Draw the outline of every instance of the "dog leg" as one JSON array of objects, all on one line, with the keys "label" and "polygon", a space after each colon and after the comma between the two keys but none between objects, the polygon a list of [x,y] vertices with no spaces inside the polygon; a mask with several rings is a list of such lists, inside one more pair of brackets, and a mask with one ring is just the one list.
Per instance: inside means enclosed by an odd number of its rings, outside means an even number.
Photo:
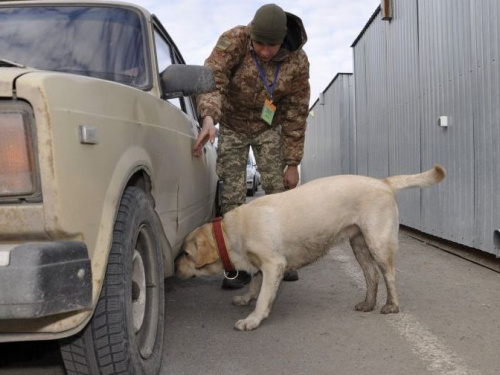
[{"label": "dog leg", "polygon": [[263,319],[268,317],[284,274],[286,263],[283,259],[282,261],[272,263],[262,267],[262,286],[257,301],[255,310],[245,319],[240,320],[235,323],[235,328],[242,331],[249,331],[258,327]]},{"label": "dog leg", "polygon": [[387,290],[387,299],[386,304],[380,311],[382,314],[397,313],[399,312],[399,305],[396,287],[395,274],[395,269],[393,263],[393,255],[391,254],[386,262],[381,262],[379,265],[383,275]]},{"label": "dog leg", "polygon": [[384,314],[399,312],[399,305],[396,287],[394,260],[394,254],[398,247],[398,214],[395,200],[390,200],[380,207],[377,214],[366,218],[362,231],[366,245],[369,251],[371,256],[380,270],[384,279],[387,291],[387,300],[380,312]]},{"label": "dog leg", "polygon": [[376,300],[377,296],[379,275],[373,259],[368,249],[362,234],[360,234],[350,240],[350,243],[355,256],[363,271],[366,283],[366,296],[364,301],[359,303],[355,307],[356,311],[368,312],[373,310],[376,304]]},{"label": "dog leg", "polygon": [[[371,254],[378,266],[383,276],[387,291],[387,300],[385,305],[381,310],[381,314],[398,313],[399,311],[399,305],[396,284],[396,280],[394,262],[394,254],[398,246],[397,227],[395,224],[393,230],[386,231],[387,235],[379,235],[378,241],[371,239],[370,241],[365,238],[366,241]],[[378,233],[384,233],[382,230]]]},{"label": "dog leg", "polygon": [[253,276],[249,286],[248,292],[243,295],[239,296],[235,296],[232,301],[233,304],[237,306],[245,306],[249,304],[253,300],[257,298],[260,292],[262,283],[262,273],[260,272]]}]

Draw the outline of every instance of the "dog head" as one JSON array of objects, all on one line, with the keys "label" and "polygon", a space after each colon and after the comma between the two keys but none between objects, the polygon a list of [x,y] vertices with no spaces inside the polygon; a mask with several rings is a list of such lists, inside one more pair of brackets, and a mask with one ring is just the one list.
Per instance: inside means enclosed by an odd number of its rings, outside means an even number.
[{"label": "dog head", "polygon": [[212,228],[212,223],[201,226],[188,235],[185,241],[181,255],[177,258],[175,264],[176,276],[182,279],[192,278],[199,276],[214,275],[222,272],[222,266]]}]

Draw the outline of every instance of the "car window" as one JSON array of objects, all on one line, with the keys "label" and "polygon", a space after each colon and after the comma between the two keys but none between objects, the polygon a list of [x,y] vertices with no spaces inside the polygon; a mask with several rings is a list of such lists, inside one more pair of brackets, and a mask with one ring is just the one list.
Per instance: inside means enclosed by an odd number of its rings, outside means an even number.
[{"label": "car window", "polygon": [[[166,41],[162,36],[159,31],[155,29],[154,36],[155,34],[155,43],[157,52],[158,66],[159,72],[161,72],[167,68],[170,64],[184,64],[184,61],[177,50]],[[193,101],[191,97],[183,97],[181,98],[169,99],[170,102],[185,112],[191,119],[197,120],[196,110]]]},{"label": "car window", "polygon": [[145,50],[145,36],[143,32],[142,20],[138,13],[132,10],[111,7],[87,6],[59,6],[55,5],[24,7],[0,7],[0,22],[2,26],[0,34],[0,49],[2,58],[43,70],[59,71],[105,79],[145,89],[150,86]]},{"label": "car window", "polygon": [[190,117],[196,120],[197,120],[197,117],[196,112],[194,108],[194,104],[191,98],[189,97],[184,97],[183,99],[184,103],[185,111]]},{"label": "car window", "polygon": [[[160,73],[164,71],[167,67],[174,63],[172,56],[172,52],[170,47],[168,43],[164,40],[157,30],[155,30],[154,33],[156,53],[157,59],[158,69]],[[182,103],[179,97],[167,100],[171,103],[180,109],[182,109]]]},{"label": "car window", "polygon": [[[181,99],[181,103],[183,104],[183,108],[186,113],[193,119],[197,119],[194,102],[193,101],[191,97],[185,97]],[[177,50],[174,48],[172,48],[174,60],[174,63],[184,64],[184,61]]]}]

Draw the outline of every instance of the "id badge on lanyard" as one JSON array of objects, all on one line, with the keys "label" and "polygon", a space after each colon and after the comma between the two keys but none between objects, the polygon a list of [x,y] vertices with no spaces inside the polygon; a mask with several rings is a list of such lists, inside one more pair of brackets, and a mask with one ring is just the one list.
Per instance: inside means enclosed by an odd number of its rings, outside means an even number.
[{"label": "id badge on lanyard", "polygon": [[273,82],[272,87],[269,87],[267,80],[265,76],[264,71],[257,58],[254,51],[252,51],[252,56],[257,66],[262,82],[263,82],[270,97],[270,99],[266,99],[262,111],[261,115],[261,119],[265,121],[268,125],[272,126],[273,119],[276,112],[277,107],[273,103],[273,96],[276,86],[280,67],[280,63],[277,64]]},{"label": "id badge on lanyard", "polygon": [[271,100],[267,99],[266,99],[263,107],[261,117],[268,125],[272,125],[272,122],[276,111],[276,107],[272,102]]}]

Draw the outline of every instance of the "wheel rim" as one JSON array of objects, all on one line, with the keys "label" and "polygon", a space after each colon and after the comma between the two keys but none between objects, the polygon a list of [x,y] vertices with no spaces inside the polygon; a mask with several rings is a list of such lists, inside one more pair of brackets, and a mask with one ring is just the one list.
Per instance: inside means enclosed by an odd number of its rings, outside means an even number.
[{"label": "wheel rim", "polygon": [[156,256],[156,243],[151,228],[147,225],[143,225],[139,230],[133,257],[132,288],[132,312],[133,322],[136,340],[141,357],[148,358],[152,353],[155,345],[159,314],[159,297],[158,272]]},{"label": "wheel rim", "polygon": [[133,314],[134,332],[137,334],[142,326],[144,319],[146,303],[146,281],[144,265],[142,257],[138,251],[134,249],[133,261],[132,284],[132,304]]}]

